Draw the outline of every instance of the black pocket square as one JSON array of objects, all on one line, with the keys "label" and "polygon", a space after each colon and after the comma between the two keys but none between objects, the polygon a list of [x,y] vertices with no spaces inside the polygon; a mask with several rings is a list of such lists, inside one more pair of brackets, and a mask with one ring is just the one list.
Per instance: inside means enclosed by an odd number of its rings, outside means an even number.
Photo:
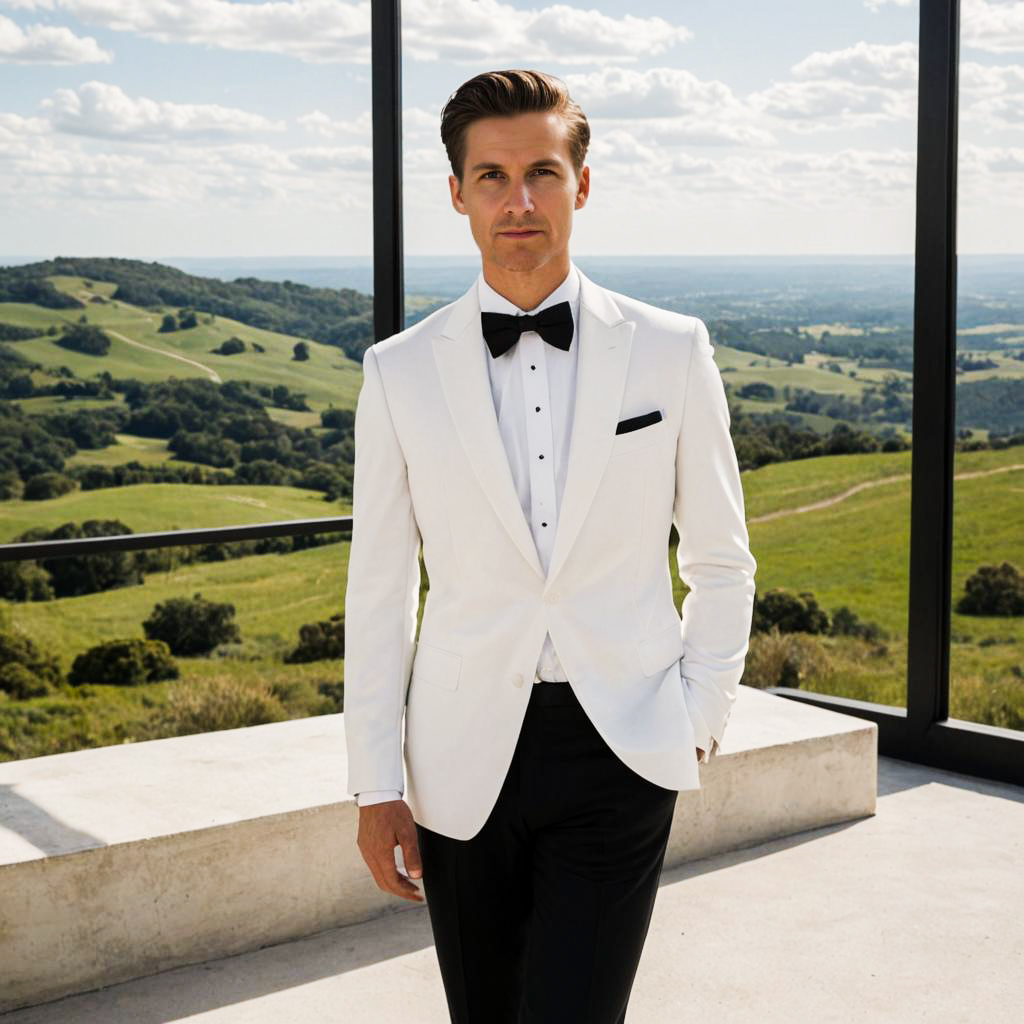
[{"label": "black pocket square", "polygon": [[616,429],[616,435],[639,429],[660,421],[662,417],[660,410],[653,410],[653,411],[635,417],[624,419],[618,423]]}]

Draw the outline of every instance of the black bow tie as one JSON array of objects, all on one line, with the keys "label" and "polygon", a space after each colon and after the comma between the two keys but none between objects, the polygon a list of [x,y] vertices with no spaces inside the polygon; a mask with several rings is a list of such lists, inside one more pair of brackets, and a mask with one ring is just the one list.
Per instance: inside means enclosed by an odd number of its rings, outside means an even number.
[{"label": "black bow tie", "polygon": [[481,311],[481,324],[484,337],[492,356],[496,358],[510,349],[518,340],[523,331],[533,330],[540,334],[544,341],[564,351],[568,351],[571,345],[574,329],[571,305],[569,301],[562,301],[545,308],[534,314],[509,314]]}]

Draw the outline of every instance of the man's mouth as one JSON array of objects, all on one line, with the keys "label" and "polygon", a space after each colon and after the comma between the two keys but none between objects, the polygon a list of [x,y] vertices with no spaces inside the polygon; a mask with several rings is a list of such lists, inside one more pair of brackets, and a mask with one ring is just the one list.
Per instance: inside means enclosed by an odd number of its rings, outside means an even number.
[{"label": "man's mouth", "polygon": [[501,231],[500,234],[518,238],[531,236],[540,232],[536,229],[528,229],[516,230]]}]

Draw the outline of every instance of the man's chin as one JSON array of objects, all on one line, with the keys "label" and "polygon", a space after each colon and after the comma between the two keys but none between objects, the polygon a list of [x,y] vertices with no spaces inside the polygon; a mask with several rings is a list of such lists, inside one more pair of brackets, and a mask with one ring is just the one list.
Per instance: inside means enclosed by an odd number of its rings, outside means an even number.
[{"label": "man's chin", "polygon": [[509,245],[499,241],[490,251],[490,261],[496,265],[509,270],[526,271],[538,269],[546,264],[555,254],[551,249],[538,249],[527,244],[517,245]]}]

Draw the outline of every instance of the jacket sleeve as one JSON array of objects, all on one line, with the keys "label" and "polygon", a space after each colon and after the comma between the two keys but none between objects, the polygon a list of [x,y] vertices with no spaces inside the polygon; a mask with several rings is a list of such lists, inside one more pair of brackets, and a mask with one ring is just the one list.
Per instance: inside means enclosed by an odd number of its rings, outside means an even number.
[{"label": "jacket sleeve", "polygon": [[739,468],[730,432],[730,416],[724,388],[705,323],[697,318],[689,362],[682,424],[676,452],[676,483],[673,520],[678,533],[677,564],[679,577],[690,588],[681,608],[684,653],[679,666],[686,703],[693,723],[697,746],[704,749],[704,764],[718,748],[737,693],[747,654],[754,598],[756,562],[750,551]]},{"label": "jacket sleeve", "polygon": [[345,599],[344,718],[348,765],[348,792],[392,790],[404,792],[402,722],[414,651],[420,580],[419,555],[421,540],[413,509],[405,460],[389,409],[377,353],[371,346],[363,357],[363,382],[357,401],[354,430],[353,521]]}]

